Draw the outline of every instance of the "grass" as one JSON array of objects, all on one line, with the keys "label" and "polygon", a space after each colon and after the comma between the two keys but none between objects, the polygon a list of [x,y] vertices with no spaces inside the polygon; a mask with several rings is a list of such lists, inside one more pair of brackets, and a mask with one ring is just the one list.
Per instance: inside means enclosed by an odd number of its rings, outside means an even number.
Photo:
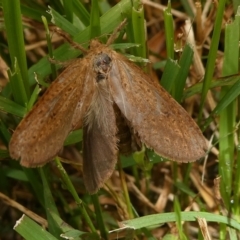
[{"label": "grass", "polygon": [[[193,8],[185,2],[172,1],[164,12],[159,12],[156,7],[150,7],[146,0],[143,8],[137,1],[124,0],[115,5],[110,2],[92,1],[92,5],[83,4],[76,0],[59,2],[53,0],[50,7],[43,0],[41,5],[34,1],[2,0],[0,3],[3,7],[1,15],[4,25],[0,34],[0,52],[2,60],[11,70],[1,66],[1,77],[4,87],[0,95],[0,135],[1,139],[0,198],[3,203],[0,213],[0,238],[5,239],[19,239],[20,235],[26,239],[60,239],[60,234],[73,239],[120,239],[207,239],[207,233],[214,239],[238,239],[240,227],[239,180],[240,172],[239,161],[239,95],[240,91],[239,78],[239,11],[235,3],[231,6],[220,0],[217,7],[212,4],[206,15],[198,6],[196,16],[183,36],[179,35],[187,24],[180,18],[170,12],[185,13],[184,17],[193,15]],[[40,82],[53,81],[58,71],[59,66],[49,62],[48,53],[58,61],[65,62],[78,57],[81,53],[55,35],[51,35],[52,26],[57,26],[72,36],[73,40],[86,47],[91,39],[100,35],[100,39],[104,42],[125,17],[129,20],[126,28],[127,42],[139,44],[139,48],[129,48],[127,53],[144,58],[148,58],[153,62],[154,70],[143,66],[144,70],[163,85],[185,108],[197,121],[209,143],[209,151],[205,159],[191,164],[179,164],[164,160],[151,151],[146,149],[151,162],[145,161],[143,152],[135,153],[131,156],[121,156],[119,175],[117,170],[103,189],[93,196],[86,193],[82,178],[81,164],[64,164],[58,158],[41,169],[30,169],[22,168],[17,161],[10,159],[7,148],[13,130],[35,102],[44,87],[36,84],[36,78]],[[63,157],[77,162],[81,160],[81,149],[82,133],[81,129],[71,133],[66,140]],[[144,17],[147,23],[147,41],[144,31]],[[123,43],[123,33],[115,43]]]}]

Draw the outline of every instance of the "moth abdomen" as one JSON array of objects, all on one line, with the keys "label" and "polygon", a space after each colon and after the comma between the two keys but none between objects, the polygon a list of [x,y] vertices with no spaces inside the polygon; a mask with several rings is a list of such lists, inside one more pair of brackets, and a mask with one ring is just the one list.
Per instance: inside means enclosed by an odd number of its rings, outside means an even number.
[{"label": "moth abdomen", "polygon": [[119,109],[116,105],[114,105],[114,109],[116,120],[117,130],[118,128],[117,135],[118,140],[119,138],[118,145],[119,153],[124,154],[122,155],[127,155],[132,153],[132,135],[129,127],[127,123],[125,118],[122,115],[122,114]]},{"label": "moth abdomen", "polygon": [[122,129],[118,129],[117,138],[119,139],[118,146],[119,152],[124,155],[128,155],[132,153],[132,141],[131,134],[130,130],[125,128],[124,130]]},{"label": "moth abdomen", "polygon": [[97,82],[100,82],[102,80],[106,79],[106,78],[105,74],[99,73],[98,72],[96,78]]}]

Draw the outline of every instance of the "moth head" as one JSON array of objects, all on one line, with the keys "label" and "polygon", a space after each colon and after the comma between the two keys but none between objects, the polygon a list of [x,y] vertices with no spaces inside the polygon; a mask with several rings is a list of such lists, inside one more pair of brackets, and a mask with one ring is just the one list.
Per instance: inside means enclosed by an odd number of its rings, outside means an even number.
[{"label": "moth head", "polygon": [[100,47],[104,45],[100,43],[99,40],[95,39],[92,39],[89,45],[90,50],[98,49]]}]

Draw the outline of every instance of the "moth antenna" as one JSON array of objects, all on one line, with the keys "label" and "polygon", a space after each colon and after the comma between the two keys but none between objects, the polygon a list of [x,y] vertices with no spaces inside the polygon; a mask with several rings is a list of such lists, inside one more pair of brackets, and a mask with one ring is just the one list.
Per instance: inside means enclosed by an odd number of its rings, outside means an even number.
[{"label": "moth antenna", "polygon": [[61,67],[65,67],[65,68],[69,66],[70,64],[74,63],[75,60],[74,59],[63,61],[57,60],[54,58],[48,57],[48,61],[52,64],[60,65]]},{"label": "moth antenna", "polygon": [[54,32],[61,36],[62,37],[73,47],[79,50],[84,53],[85,53],[89,52],[81,45],[75,42],[65,33],[59,28],[54,28],[53,31]]},{"label": "moth antenna", "polygon": [[127,18],[125,18],[120,24],[113,32],[111,36],[109,38],[106,44],[106,46],[108,46],[112,44],[115,40],[117,37],[118,32],[119,32],[124,28],[127,23]]}]

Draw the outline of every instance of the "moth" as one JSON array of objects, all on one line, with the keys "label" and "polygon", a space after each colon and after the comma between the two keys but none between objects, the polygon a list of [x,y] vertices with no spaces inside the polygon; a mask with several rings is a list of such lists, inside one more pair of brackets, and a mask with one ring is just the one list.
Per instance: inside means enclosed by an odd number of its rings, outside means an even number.
[{"label": "moth", "polygon": [[89,193],[95,193],[113,173],[118,158],[119,150],[125,135],[120,128],[121,122],[132,141],[139,147],[143,144],[152,149],[158,154],[166,158],[179,162],[192,162],[204,156],[207,148],[205,140],[198,126],[188,114],[159,84],[155,82],[136,65],[130,61],[124,56],[109,47],[114,37],[110,38],[106,44],[102,44],[96,39],[91,41],[89,50],[85,50],[86,54],[82,59],[77,59],[64,70],[51,85],[31,110],[23,119],[13,133],[9,146],[10,156],[14,159],[20,159],[21,166],[30,167],[39,167],[50,161],[59,153],[68,134],[78,126],[83,129],[83,177],[86,188]]}]

